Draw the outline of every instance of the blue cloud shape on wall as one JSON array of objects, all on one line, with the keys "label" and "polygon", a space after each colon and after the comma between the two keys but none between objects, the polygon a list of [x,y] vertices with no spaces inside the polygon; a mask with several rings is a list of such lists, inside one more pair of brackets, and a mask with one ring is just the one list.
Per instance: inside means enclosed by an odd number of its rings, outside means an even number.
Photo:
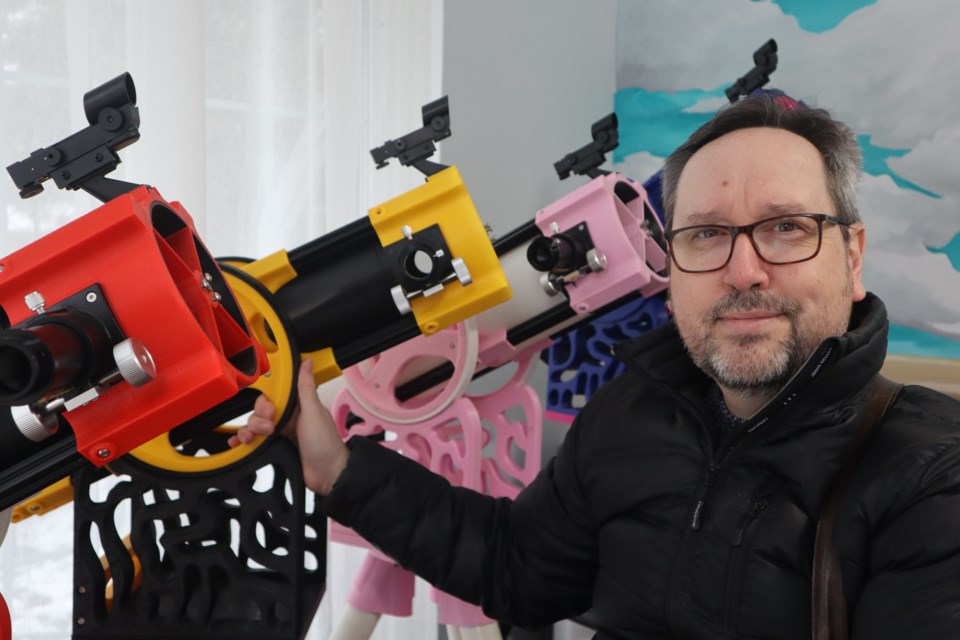
[{"label": "blue cloud shape on wall", "polygon": [[[801,28],[809,32],[820,33],[827,31],[835,27],[847,17],[853,13],[867,6],[875,4],[878,0],[772,0],[773,4],[777,5],[783,13],[794,17]],[[756,2],[764,2],[768,0],[752,0]]]}]

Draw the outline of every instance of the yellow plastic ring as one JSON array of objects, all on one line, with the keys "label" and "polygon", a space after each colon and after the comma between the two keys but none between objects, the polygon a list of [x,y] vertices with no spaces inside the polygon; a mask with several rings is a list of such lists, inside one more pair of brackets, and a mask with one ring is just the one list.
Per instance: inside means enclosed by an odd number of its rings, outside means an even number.
[{"label": "yellow plastic ring", "polygon": [[[270,292],[256,286],[257,281],[236,268],[237,262],[226,261],[222,263],[227,282],[230,286],[243,313],[254,338],[264,346],[269,364],[269,370],[251,385],[252,389],[258,390],[269,398],[276,408],[278,416],[286,416],[291,397],[295,391],[295,378],[299,361],[299,352],[290,341],[284,320],[279,316],[266,297]],[[249,444],[242,444],[224,451],[203,456],[184,455],[171,444],[168,433],[150,441],[131,452],[132,456],[141,462],[160,469],[187,474],[209,472],[229,466],[251,454],[265,441],[266,437],[258,436]],[[224,424],[215,431],[227,434],[235,433],[239,427]]]}]

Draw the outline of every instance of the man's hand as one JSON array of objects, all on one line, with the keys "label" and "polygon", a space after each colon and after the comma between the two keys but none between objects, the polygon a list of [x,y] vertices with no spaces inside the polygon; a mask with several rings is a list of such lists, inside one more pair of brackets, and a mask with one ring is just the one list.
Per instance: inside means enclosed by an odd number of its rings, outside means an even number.
[{"label": "man's hand", "polygon": [[[340,436],[330,413],[319,401],[313,376],[311,360],[305,360],[298,371],[298,385],[299,405],[281,434],[291,439],[298,447],[303,468],[304,479],[307,487],[319,495],[324,496],[329,494],[336,480],[346,465],[349,451]],[[253,412],[246,424],[229,441],[231,446],[250,443],[257,435],[271,435],[275,430],[276,409],[266,396],[262,395],[256,400]]]}]

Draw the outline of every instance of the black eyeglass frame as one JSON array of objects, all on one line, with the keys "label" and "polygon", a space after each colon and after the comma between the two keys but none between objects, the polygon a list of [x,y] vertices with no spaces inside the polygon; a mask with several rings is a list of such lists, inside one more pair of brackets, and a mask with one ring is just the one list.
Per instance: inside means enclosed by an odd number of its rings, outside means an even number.
[{"label": "black eyeglass frame", "polygon": [[[728,265],[735,249],[737,236],[742,233],[747,236],[754,250],[759,258],[768,264],[777,265],[795,264],[811,260],[817,256],[822,246],[823,233],[822,226],[824,222],[829,222],[839,226],[849,227],[852,223],[846,222],[835,216],[819,213],[797,213],[774,216],[760,220],[748,225],[735,226],[731,225],[709,224],[694,225],[668,230],[664,234],[673,264],[681,271],[687,273],[708,273],[721,270]],[[799,260],[781,261],[772,261],[764,257],[753,237],[753,232],[756,227],[774,220],[789,219],[791,218],[806,218],[816,220],[818,224],[818,240],[816,249],[810,256]],[[678,233],[701,228],[717,228],[729,230],[731,236],[729,253],[725,261],[719,266],[714,268],[701,270],[692,270],[683,268],[676,259],[673,247],[673,239]]]}]

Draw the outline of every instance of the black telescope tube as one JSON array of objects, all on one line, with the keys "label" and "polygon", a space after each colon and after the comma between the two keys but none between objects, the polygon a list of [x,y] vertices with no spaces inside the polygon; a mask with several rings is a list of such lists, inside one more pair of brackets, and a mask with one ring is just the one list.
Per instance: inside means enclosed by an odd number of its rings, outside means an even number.
[{"label": "black telescope tube", "polygon": [[64,418],[56,416],[57,424],[56,430],[44,434],[38,439],[32,439],[37,435],[24,432],[14,419],[12,407],[0,407],[0,469],[5,469],[36,454],[64,437],[71,431]]},{"label": "black telescope tube", "polygon": [[51,324],[37,326],[32,330],[9,330],[0,334],[0,404],[21,405],[33,403],[52,391],[64,388],[83,370],[82,343],[77,334],[64,326]]},{"label": "black telescope tube", "polygon": [[24,405],[34,403],[45,398],[61,395],[73,389],[88,386],[93,378],[106,372],[113,365],[112,346],[103,327],[93,318],[84,313],[50,313],[28,325],[0,331],[0,405]]},{"label": "black telescope tube", "polygon": [[369,219],[363,218],[291,251],[289,255],[290,264],[297,272],[298,276],[275,293],[276,305],[289,321],[297,343],[303,353],[331,347],[339,366],[344,367],[419,334],[419,328],[413,313],[401,314],[390,293],[390,288],[396,284],[394,265],[399,256],[387,255]]},{"label": "black telescope tube", "polygon": [[24,458],[13,458],[6,456],[11,463],[0,465],[0,511],[10,508],[84,466],[92,465],[76,449],[76,441],[72,431],[66,429],[46,442],[43,447]]}]

